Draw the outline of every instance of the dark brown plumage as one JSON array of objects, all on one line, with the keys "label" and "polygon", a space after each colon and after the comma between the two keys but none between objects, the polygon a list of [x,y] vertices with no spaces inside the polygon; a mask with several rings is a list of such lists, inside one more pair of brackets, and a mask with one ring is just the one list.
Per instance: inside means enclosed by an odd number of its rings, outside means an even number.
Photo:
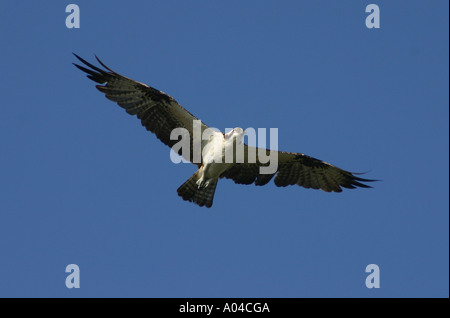
[{"label": "dark brown plumage", "polygon": [[[190,144],[192,149],[193,121],[198,119],[181,106],[175,99],[163,92],[128,78],[117,73],[106,66],[96,57],[98,61],[108,72],[97,67],[91,64],[75,54],[78,59],[92,69],[89,69],[74,63],[75,66],[88,74],[87,77],[96,82],[103,85],[96,85],[96,88],[104,94],[110,100],[115,102],[120,106],[125,109],[128,114],[137,116],[145,128],[153,133],[167,146],[173,147],[179,140],[171,140],[170,135],[173,129],[180,127],[187,129],[191,138]],[[202,122],[202,131],[207,128]],[[192,158],[185,159],[192,161]]]},{"label": "dark brown plumage", "polygon": [[236,164],[224,173],[220,177],[231,179],[239,184],[254,184],[259,186],[266,185],[275,176],[274,182],[277,187],[284,187],[290,185],[298,185],[306,188],[321,189],[327,192],[342,192],[341,187],[351,189],[358,187],[369,188],[371,187],[360,182],[371,182],[375,180],[359,178],[353,173],[344,170],[322,161],[303,154],[284,152],[280,151],[278,154],[278,168],[275,174],[260,174],[259,171],[260,164],[254,163],[248,163]]}]

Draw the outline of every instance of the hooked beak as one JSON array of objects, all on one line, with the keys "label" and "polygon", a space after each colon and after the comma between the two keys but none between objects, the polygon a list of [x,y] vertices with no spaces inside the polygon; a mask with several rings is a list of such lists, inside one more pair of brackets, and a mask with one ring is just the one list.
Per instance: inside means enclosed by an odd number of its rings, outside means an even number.
[{"label": "hooked beak", "polygon": [[233,131],[229,131],[229,132],[225,134],[225,138],[226,140],[231,139],[229,138],[233,135]]}]

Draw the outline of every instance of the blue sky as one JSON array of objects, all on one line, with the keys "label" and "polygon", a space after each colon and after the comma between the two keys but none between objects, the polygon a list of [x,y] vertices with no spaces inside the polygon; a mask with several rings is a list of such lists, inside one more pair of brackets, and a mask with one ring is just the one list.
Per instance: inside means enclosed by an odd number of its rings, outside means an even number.
[{"label": "blue sky", "polygon": [[[0,8],[2,115],[0,129],[0,297],[449,297],[449,150],[448,1],[374,1],[381,9],[381,29],[366,28],[365,1],[45,1],[1,1]],[[212,209],[200,208],[177,197],[176,189],[196,171],[192,164],[172,164],[167,147],[140,126],[140,122],[106,99],[74,65],[73,51],[93,63],[95,53],[115,71],[166,92],[206,123],[222,130],[231,127],[279,128],[279,149],[304,153],[351,171],[368,172],[365,177],[383,180],[370,189],[349,190],[339,194],[294,187],[278,188],[272,183],[264,187],[236,185],[230,180],[220,180]],[[79,30],[65,28],[66,4],[77,3],[81,10]],[[68,289],[65,285],[67,264],[77,264],[80,269],[80,289]],[[365,284],[367,264],[378,264],[380,271],[380,289],[368,289]]]}]

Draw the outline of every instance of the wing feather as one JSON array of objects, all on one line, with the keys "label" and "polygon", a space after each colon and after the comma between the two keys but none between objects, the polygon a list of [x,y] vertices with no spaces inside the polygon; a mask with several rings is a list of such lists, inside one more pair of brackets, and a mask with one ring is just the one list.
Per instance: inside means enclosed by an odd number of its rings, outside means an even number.
[{"label": "wing feather", "polygon": [[[245,184],[266,185],[275,175],[274,182],[277,187],[285,187],[289,185],[298,185],[305,188],[320,189],[327,192],[342,192],[342,188],[352,189],[357,187],[368,188],[371,187],[361,182],[371,182],[377,180],[364,179],[357,176],[357,174],[344,170],[325,162],[303,154],[277,151],[276,155],[278,159],[278,168],[276,172],[272,174],[261,174],[259,168],[264,165],[257,159],[257,163],[238,163],[233,166],[222,174],[221,177],[231,179],[236,183]],[[245,145],[246,149],[250,149],[250,146]]]},{"label": "wing feather", "polygon": [[[192,162],[193,150],[193,122],[198,119],[179,104],[175,99],[163,92],[149,86],[126,77],[117,73],[109,68],[96,56],[97,60],[106,70],[97,67],[78,56],[74,54],[78,60],[82,62],[85,66],[74,64],[77,68],[86,73],[88,78],[101,85],[96,85],[96,89],[105,94],[106,98],[116,103],[121,107],[125,109],[128,114],[137,116],[145,128],[153,133],[165,144],[170,147],[176,144],[179,140],[171,140],[170,135],[173,129],[178,128],[184,128],[188,130],[190,139],[190,158],[184,158]],[[201,128],[202,133],[208,127],[202,121]]]}]

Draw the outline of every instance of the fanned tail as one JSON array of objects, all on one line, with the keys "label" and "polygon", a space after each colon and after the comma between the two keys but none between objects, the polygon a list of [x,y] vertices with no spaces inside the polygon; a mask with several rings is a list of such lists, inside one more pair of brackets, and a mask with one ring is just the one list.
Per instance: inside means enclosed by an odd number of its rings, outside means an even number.
[{"label": "fanned tail", "polygon": [[179,187],[177,191],[178,195],[184,199],[184,200],[192,202],[200,206],[205,206],[209,208],[212,206],[218,179],[210,179],[207,187],[199,189],[198,185],[196,183],[200,177],[198,171],[190,177],[184,184]]}]

